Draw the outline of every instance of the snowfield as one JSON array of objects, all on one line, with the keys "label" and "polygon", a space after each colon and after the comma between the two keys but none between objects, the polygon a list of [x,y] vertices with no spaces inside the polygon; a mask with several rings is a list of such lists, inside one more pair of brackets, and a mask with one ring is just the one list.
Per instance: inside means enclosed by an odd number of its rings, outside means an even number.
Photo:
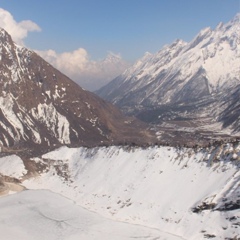
[{"label": "snowfield", "polygon": [[[26,229],[30,228],[29,234],[22,239],[39,239],[28,237],[36,233],[46,234],[40,238],[44,239],[130,239],[134,238],[145,239],[175,239],[196,240],[209,238],[218,239],[233,239],[240,236],[239,221],[240,217],[239,206],[240,189],[239,185],[240,175],[239,171],[240,143],[222,145],[203,149],[177,148],[162,146],[150,147],[145,149],[134,147],[123,147],[75,148],[62,147],[32,160],[43,167],[38,177],[23,178],[22,182],[23,186],[29,189],[45,189],[53,191],[34,191],[30,190],[6,197],[0,198],[0,212],[1,219],[5,219],[3,212],[8,216],[9,222],[0,220],[1,233],[7,234],[11,224],[26,234]],[[20,213],[21,206],[33,220],[31,225],[24,223],[25,215]],[[8,201],[11,206],[12,210],[5,208]],[[67,207],[62,207],[62,202],[67,202]],[[7,235],[5,239],[15,239],[15,238]],[[18,215],[19,221],[13,223]],[[56,233],[62,234],[57,238]],[[46,221],[46,216],[51,219]],[[11,200],[16,202],[10,204]],[[70,217],[68,211],[72,212]]]},{"label": "snowfield", "polygon": [[155,229],[150,229],[140,226],[117,222],[106,219],[94,213],[77,206],[74,202],[60,195],[44,190],[30,190],[6,197],[0,199],[0,223],[1,238],[5,240],[16,240],[14,239],[35,240],[77,240],[82,239],[86,240],[109,239],[119,240],[142,239],[155,239],[178,240],[182,238],[168,234],[162,233]]},{"label": "snowfield", "polygon": [[22,160],[21,158],[15,155],[10,155],[12,156],[8,156],[1,158],[0,159],[0,174],[12,177],[19,178],[26,174],[27,172],[27,170],[26,170]]}]

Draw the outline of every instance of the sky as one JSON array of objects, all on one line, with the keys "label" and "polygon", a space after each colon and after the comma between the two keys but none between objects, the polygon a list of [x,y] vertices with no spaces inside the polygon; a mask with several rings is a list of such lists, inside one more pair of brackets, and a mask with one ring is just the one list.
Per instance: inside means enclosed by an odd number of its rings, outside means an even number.
[{"label": "sky", "polygon": [[174,0],[103,0],[43,0],[39,1],[27,0],[0,0],[0,25],[12,35],[14,41],[36,51],[48,61],[86,89],[95,90],[110,81],[147,52],[155,53],[161,49],[164,45],[169,44],[179,38],[189,42],[202,29],[209,26],[214,29],[219,22],[229,22],[240,10],[240,0],[204,0],[200,1]]}]

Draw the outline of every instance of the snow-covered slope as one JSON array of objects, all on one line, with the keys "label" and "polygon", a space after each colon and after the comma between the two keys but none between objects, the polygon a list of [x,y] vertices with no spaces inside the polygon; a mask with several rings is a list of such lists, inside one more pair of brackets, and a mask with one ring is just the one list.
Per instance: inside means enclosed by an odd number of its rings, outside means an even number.
[{"label": "snow-covered slope", "polygon": [[[192,118],[210,116],[216,119],[230,105],[223,105],[228,98],[240,98],[233,93],[240,88],[240,45],[239,41],[240,37],[240,12],[229,22],[225,24],[221,23],[213,30],[209,28],[203,29],[191,42],[187,43],[181,40],[177,40],[172,44],[165,47],[155,54],[147,54],[134,65],[128,69],[121,75],[104,87],[97,91],[98,95],[121,107],[125,112],[137,114],[148,115],[147,119],[142,116],[139,118],[152,122],[157,122],[160,114],[156,116],[152,116],[145,111],[158,109],[159,111],[164,112],[163,106],[169,106],[172,112],[176,111],[176,106],[179,106],[177,114],[173,114],[171,118]],[[165,109],[165,117],[172,114]],[[225,123],[225,118],[230,117],[226,114],[221,121]],[[238,106],[235,112],[240,110]],[[175,105],[175,109],[171,108]],[[238,120],[237,125],[240,125]]]},{"label": "snow-covered slope", "polygon": [[0,28],[0,89],[1,93],[0,100],[0,146],[21,148],[25,147],[38,149],[42,146],[47,147],[60,144],[98,144],[103,142],[121,141],[123,134],[126,139],[144,139],[132,123],[133,119],[126,118],[114,107],[93,94],[83,89],[45,61],[35,53],[14,43],[8,33]]},{"label": "snow-covered slope", "polygon": [[[112,220],[141,225],[150,228],[157,229],[161,232],[170,233],[182,239],[203,239],[213,235],[217,239],[230,239],[240,235],[239,224],[239,202],[240,190],[239,185],[240,177],[239,173],[240,149],[239,142],[213,146],[207,148],[178,148],[158,146],[144,149],[133,147],[122,148],[118,147],[84,148],[72,148],[64,147],[46,154],[39,158],[35,158],[24,162],[25,167],[31,166],[32,172],[18,178],[27,189],[48,189],[73,200],[79,205]],[[0,173],[4,174],[4,169]]]},{"label": "snow-covered slope", "polygon": [[158,230],[130,224],[118,222],[104,218],[77,205],[72,201],[60,195],[44,190],[35,191],[33,190],[29,190],[11,196],[0,198],[0,226],[1,238],[5,240],[13,240],[17,239],[32,240],[80,240],[97,240],[101,239],[108,240],[113,240],[147,239],[152,240],[162,238],[169,240],[181,240],[181,238]]}]

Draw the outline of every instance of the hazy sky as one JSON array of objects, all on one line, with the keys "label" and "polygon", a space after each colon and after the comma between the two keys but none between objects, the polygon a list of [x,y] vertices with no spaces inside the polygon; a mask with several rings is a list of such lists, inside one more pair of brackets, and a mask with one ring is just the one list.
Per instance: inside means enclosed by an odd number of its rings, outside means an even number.
[{"label": "hazy sky", "polygon": [[[0,0],[0,7],[2,10],[0,13],[0,27],[11,28],[13,29],[15,24],[19,30],[14,30],[15,40],[31,49],[38,50],[49,61],[56,62],[58,57],[62,60],[54,65],[58,67],[64,66],[64,60],[71,58],[73,63],[70,67],[75,73],[70,77],[77,78],[87,78],[88,73],[93,68],[95,72],[92,77],[94,78],[96,74],[104,78],[113,77],[108,75],[101,76],[97,69],[100,60],[104,59],[110,52],[118,56],[116,62],[121,60],[118,71],[122,71],[127,65],[123,60],[132,63],[145,54],[146,50],[153,53],[161,49],[162,45],[169,44],[179,38],[189,42],[201,29],[209,26],[213,28],[220,22],[227,22],[235,16],[237,12],[240,12],[240,0],[203,0],[201,1],[189,0],[84,0],[8,0]],[[77,71],[84,70],[89,63],[88,71],[84,76],[78,76]],[[10,14],[14,23],[10,24],[9,16],[6,17],[6,11]],[[77,61],[81,66],[74,70]],[[92,79],[90,85],[86,84],[87,88],[96,80]],[[102,79],[97,85],[105,84]],[[119,74],[116,68],[113,73]],[[83,80],[87,83],[87,79]]]}]

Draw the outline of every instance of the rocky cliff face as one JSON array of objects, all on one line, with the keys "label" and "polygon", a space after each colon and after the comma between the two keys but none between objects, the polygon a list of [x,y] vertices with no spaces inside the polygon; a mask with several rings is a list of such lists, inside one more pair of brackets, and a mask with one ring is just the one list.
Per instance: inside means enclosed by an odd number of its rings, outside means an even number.
[{"label": "rocky cliff face", "polygon": [[[94,94],[84,90],[60,72],[54,68],[35,53],[23,47],[16,45],[12,40],[10,35],[2,29],[0,31],[0,88],[1,92],[0,101],[0,145],[7,147],[30,147],[34,145],[41,147],[51,146],[63,144],[97,145],[105,142],[109,143],[121,141],[134,141],[138,139],[145,139],[145,134],[141,133],[141,123],[136,123],[134,119],[124,117],[115,107],[101,99]],[[140,131],[135,128],[135,124],[140,127]]]}]

